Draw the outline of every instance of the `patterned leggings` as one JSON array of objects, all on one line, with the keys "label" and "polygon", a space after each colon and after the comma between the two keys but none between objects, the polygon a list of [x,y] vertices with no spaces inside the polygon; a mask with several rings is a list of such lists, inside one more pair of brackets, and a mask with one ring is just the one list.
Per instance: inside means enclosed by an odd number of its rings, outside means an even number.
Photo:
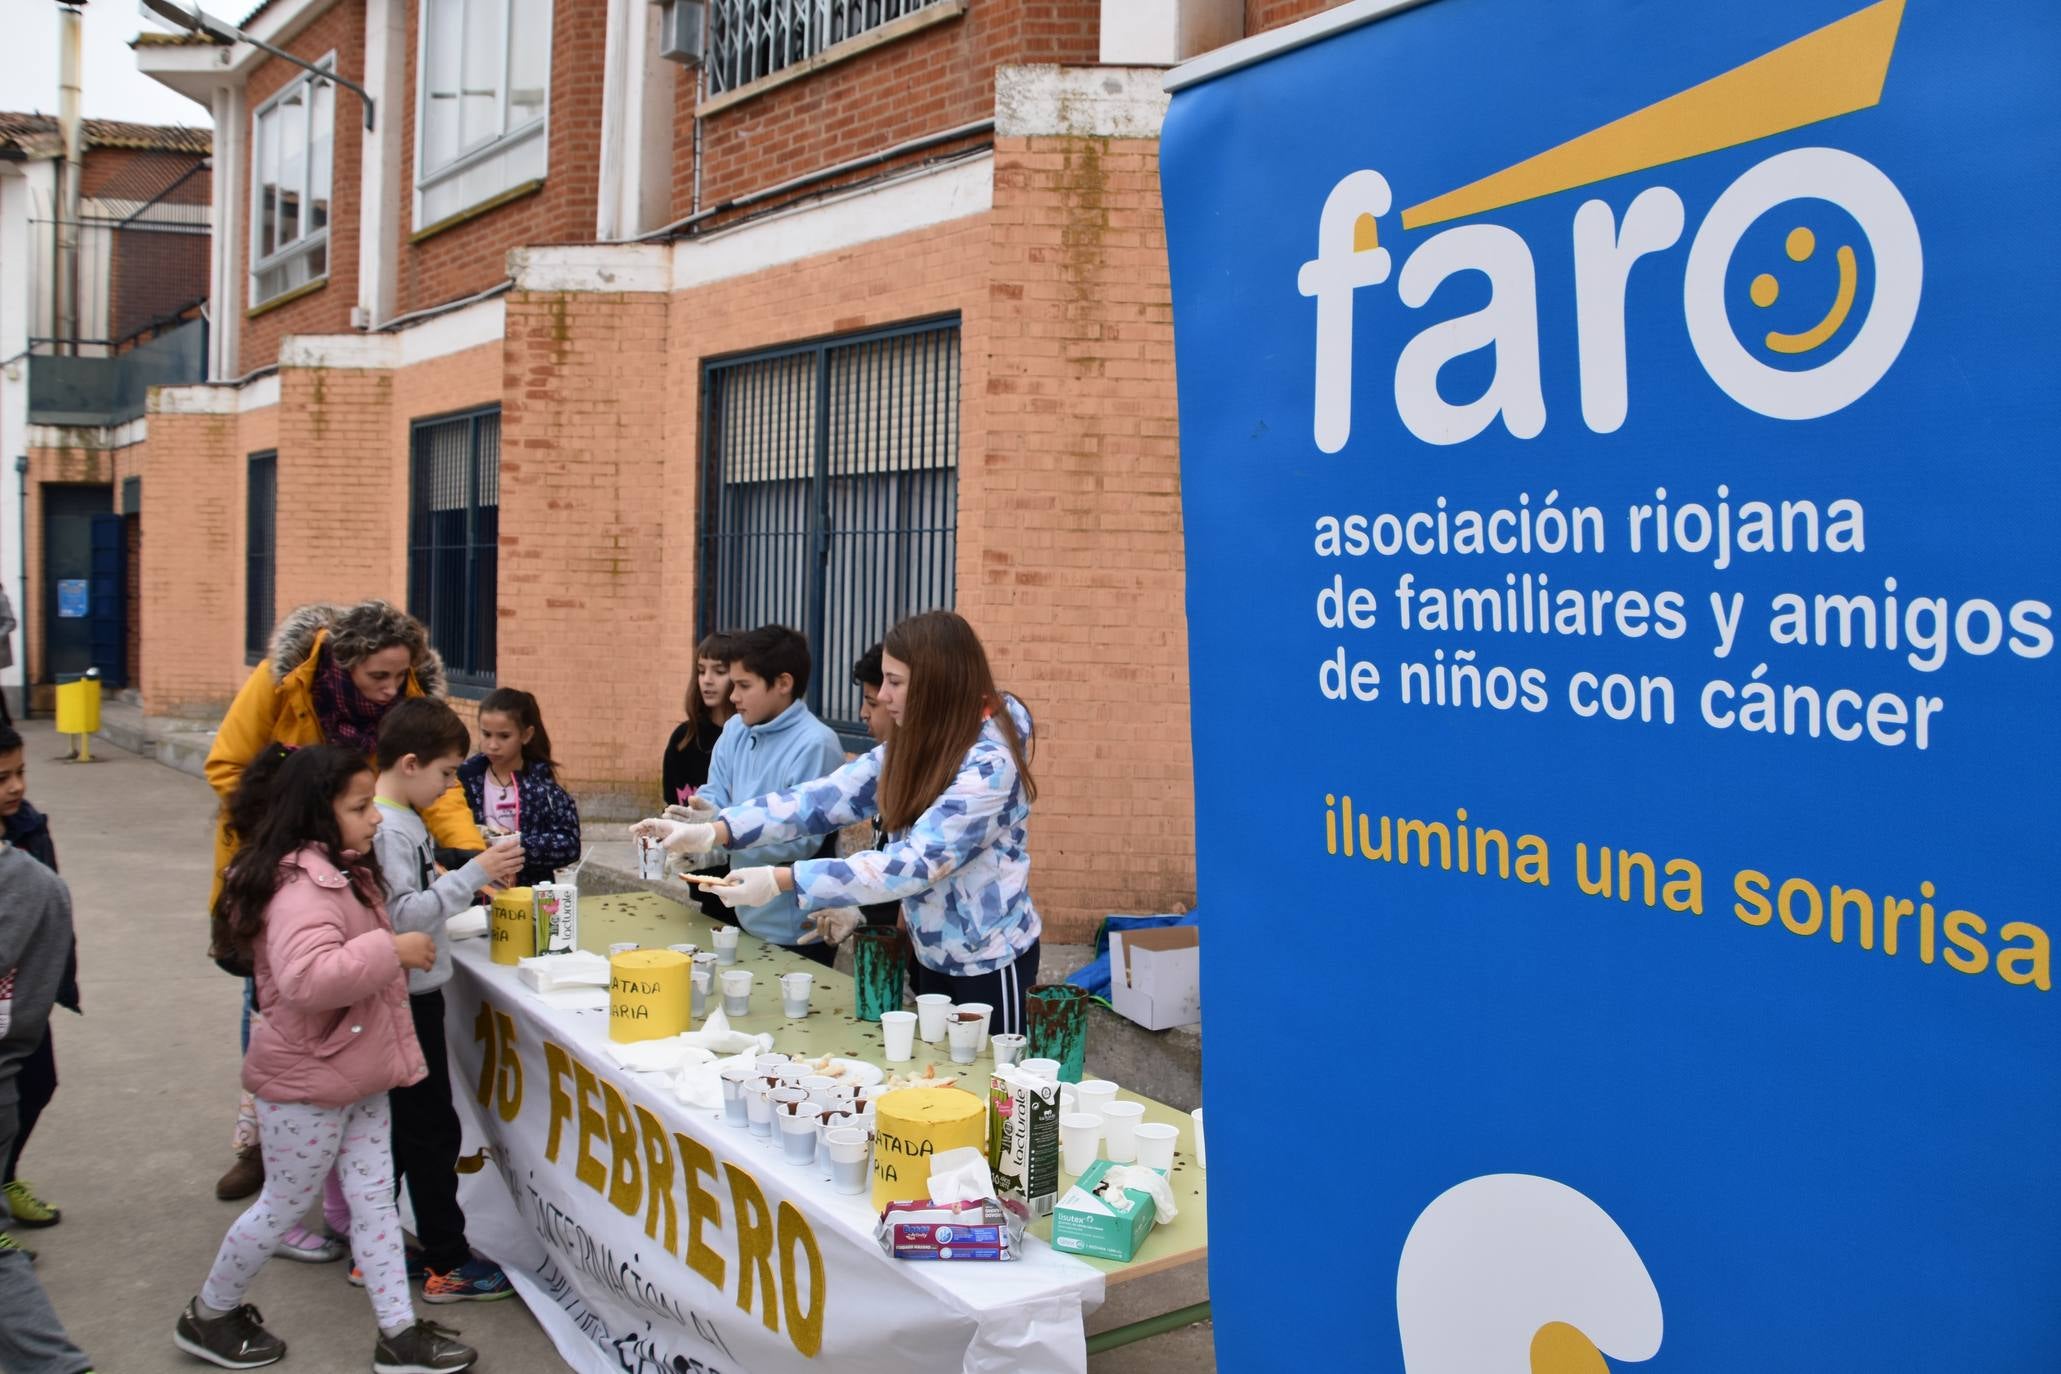
[{"label": "patterned leggings", "polygon": [[408,1325],[415,1319],[406,1276],[401,1226],[397,1214],[388,1098],[383,1092],[343,1108],[255,1100],[266,1172],[263,1190],[255,1203],[229,1228],[200,1296],[211,1309],[230,1310],[240,1306],[257,1271],[319,1195],[334,1163],[350,1207],[350,1240],[354,1260],[364,1275],[378,1324],[385,1329]]}]

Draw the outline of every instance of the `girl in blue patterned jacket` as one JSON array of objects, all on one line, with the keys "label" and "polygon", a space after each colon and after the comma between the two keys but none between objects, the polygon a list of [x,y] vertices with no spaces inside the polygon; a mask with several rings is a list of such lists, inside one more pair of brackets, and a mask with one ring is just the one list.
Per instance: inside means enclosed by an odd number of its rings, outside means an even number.
[{"label": "girl in blue patterned jacket", "polygon": [[477,717],[482,751],[459,766],[458,779],[478,824],[491,844],[498,835],[520,834],[526,861],[514,885],[525,886],[551,881],[558,870],[574,863],[581,854],[581,826],[576,801],[555,779],[550,742],[534,695],[512,688],[496,688],[481,701]]},{"label": "girl in blue patterned jacket", "polygon": [[752,846],[830,832],[878,813],[888,838],[884,848],[837,859],[804,860],[784,867],[732,867],[732,885],[712,889],[730,907],[764,904],[776,893],[793,891],[804,912],[816,917],[816,937],[839,940],[860,920],[853,907],[901,901],[917,959],[916,990],[994,1006],[996,1032],[1023,1032],[1025,994],[1037,977],[1041,923],[1030,897],[1025,829],[1036,790],[1028,767],[1033,722],[1021,702],[996,690],[986,653],[968,622],[953,612],[935,611],[904,619],[884,639],[880,701],[895,723],[889,741],[820,780],[688,819],[651,819],[635,828],[681,854]]}]

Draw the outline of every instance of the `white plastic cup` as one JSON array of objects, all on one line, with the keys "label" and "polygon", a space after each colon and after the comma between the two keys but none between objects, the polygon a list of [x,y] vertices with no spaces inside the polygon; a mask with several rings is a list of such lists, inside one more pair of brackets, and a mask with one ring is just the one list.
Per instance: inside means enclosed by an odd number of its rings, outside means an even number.
[{"label": "white plastic cup", "polygon": [[989,1032],[993,1017],[993,1008],[989,1004],[974,1002],[957,1004],[956,1010],[963,1013],[973,1012],[981,1015],[981,1026],[977,1053],[986,1053],[989,1042]]},{"label": "white plastic cup", "polygon": [[731,1126],[743,1127],[748,1125],[747,1093],[755,1071],[740,1066],[724,1070],[721,1074],[724,1114],[724,1121]]},{"label": "white plastic cup", "polygon": [[840,1104],[833,1106],[823,1106],[820,1114],[817,1118],[817,1142],[816,1162],[820,1171],[820,1177],[826,1181],[832,1179],[831,1162],[827,1147],[827,1137],[830,1131],[850,1125],[856,1118],[846,1105]]},{"label": "white plastic cup", "polygon": [[637,950],[642,947],[638,941],[624,941],[612,942],[608,947],[610,956],[612,956]]},{"label": "white plastic cup", "polygon": [[1144,1107],[1137,1102],[1113,1101],[1106,1105],[1102,1113],[1106,1146],[1104,1157],[1113,1163],[1129,1164],[1137,1160],[1136,1130],[1144,1113]]},{"label": "white plastic cup", "polygon": [[1199,1107],[1192,1110],[1191,1114],[1194,1124],[1194,1146],[1196,1163],[1198,1167],[1206,1170],[1206,1162],[1203,1109]]},{"label": "white plastic cup", "polygon": [[827,1108],[836,1101],[836,1090],[839,1086],[838,1080],[822,1075],[812,1073],[800,1079],[797,1084],[809,1094],[809,1099]]},{"label": "white plastic cup", "polygon": [[793,1109],[806,1102],[806,1094],[798,1087],[791,1085],[774,1086],[767,1094],[769,1117],[769,1142],[777,1148],[781,1145],[781,1118],[792,1114]]},{"label": "white plastic cup", "polygon": [[810,1009],[810,997],[813,975],[807,972],[791,972],[778,976],[785,1015],[790,1019],[800,1019],[808,1016]]},{"label": "white plastic cup", "polygon": [[691,943],[675,943],[667,946],[669,951],[685,955],[691,960],[699,951],[699,947]]},{"label": "white plastic cup", "polygon": [[792,1105],[792,1111],[781,1111],[778,1116],[783,1156],[788,1163],[800,1166],[812,1165],[816,1155],[818,1123],[823,1108],[807,1100]]},{"label": "white plastic cup", "polygon": [[997,1067],[1018,1064],[1027,1050],[1027,1037],[1021,1034],[1007,1033],[998,1033],[990,1036],[989,1045]]},{"label": "white plastic cup", "polygon": [[692,1017],[701,1018],[707,1015],[712,1006],[714,997],[719,990],[717,979],[719,971],[718,957],[712,952],[702,951],[692,956],[692,991],[690,1013]]},{"label": "white plastic cup", "polygon": [[865,1191],[869,1183],[867,1166],[870,1143],[868,1132],[861,1128],[846,1126],[828,1130],[824,1136],[824,1144],[830,1158],[832,1186],[839,1194],[857,1194]]},{"label": "white plastic cup", "polygon": [[958,1064],[972,1064],[977,1059],[982,1023],[977,1014],[962,1014],[954,1012],[947,1022],[947,1038],[951,1061]]},{"label": "white plastic cup", "polygon": [[1179,1128],[1171,1124],[1155,1122],[1139,1122],[1133,1132],[1137,1162],[1142,1166],[1164,1172],[1172,1170]]},{"label": "white plastic cup", "polygon": [[805,1079],[814,1076],[812,1068],[806,1063],[791,1061],[774,1069],[772,1075],[781,1086],[795,1086],[802,1085]]},{"label": "white plastic cup", "polygon": [[790,1062],[790,1056],[780,1052],[769,1052],[755,1057],[753,1067],[763,1074],[770,1076],[782,1066]]},{"label": "white plastic cup", "polygon": [[720,926],[713,929],[713,947],[722,966],[736,965],[738,959],[739,928],[732,926]]},{"label": "white plastic cup", "polygon": [[770,1093],[776,1085],[770,1078],[756,1076],[745,1085],[748,1127],[752,1135],[763,1137],[770,1135],[772,1125],[771,1118]]},{"label": "white plastic cup", "polygon": [[922,994],[915,999],[918,1019],[918,1034],[925,1043],[935,1044],[945,1038],[947,1015],[952,1005],[950,997],[943,994]]},{"label": "white plastic cup", "polygon": [[890,1062],[898,1063],[909,1062],[913,1057],[913,1046],[919,1015],[915,1012],[891,1010],[882,1013],[881,1024],[885,1046],[885,1058]]},{"label": "white plastic cup", "polygon": [[1113,1081],[1102,1079],[1086,1079],[1072,1087],[1078,1108],[1082,1112],[1102,1114],[1109,1103],[1114,1101],[1119,1091],[1119,1085]]},{"label": "white plastic cup", "polygon": [[1046,1081],[1057,1082],[1062,1067],[1059,1061],[1046,1058],[1019,1059],[1017,1067],[1023,1072]]},{"label": "white plastic cup", "polygon": [[725,969],[720,976],[724,1002],[724,1011],[728,1017],[735,1018],[749,1015],[753,975],[751,969]]},{"label": "white plastic cup", "polygon": [[1104,1124],[1102,1116],[1090,1113],[1062,1114],[1060,1121],[1061,1168],[1063,1172],[1076,1177],[1084,1173],[1095,1163]]}]

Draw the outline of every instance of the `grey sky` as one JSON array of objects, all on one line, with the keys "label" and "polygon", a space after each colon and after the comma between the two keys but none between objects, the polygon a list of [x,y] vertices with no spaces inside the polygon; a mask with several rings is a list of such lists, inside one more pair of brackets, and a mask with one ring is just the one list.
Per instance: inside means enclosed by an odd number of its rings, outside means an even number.
[{"label": "grey sky", "polygon": [[[138,73],[129,41],[145,28],[163,31],[163,25],[145,17],[137,0],[90,0],[82,6],[84,17],[83,97],[86,116],[164,124],[208,125],[210,116],[203,107]],[[0,109],[56,113],[58,98],[57,5],[51,0],[0,0],[0,13],[5,15],[4,42],[0,42]],[[206,11],[234,22],[256,5],[256,0],[201,0]]]}]

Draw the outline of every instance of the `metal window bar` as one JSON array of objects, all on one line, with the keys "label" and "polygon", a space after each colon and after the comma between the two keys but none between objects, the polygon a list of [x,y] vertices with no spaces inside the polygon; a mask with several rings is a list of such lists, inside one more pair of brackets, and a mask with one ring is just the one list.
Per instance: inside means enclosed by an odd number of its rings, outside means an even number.
[{"label": "metal window bar", "polygon": [[808,59],[834,45],[939,2],[935,0],[714,0],[709,17],[708,91],[712,96],[745,85]]},{"label": "metal window bar", "polygon": [[275,617],[277,451],[250,455],[247,466],[247,494],[245,636],[247,656],[254,661],[268,655]]},{"label": "metal window bar", "polygon": [[849,681],[850,665],[900,618],[919,611],[954,606],[960,383],[960,324],[956,317],[783,348],[704,365],[699,633],[785,623],[808,635],[816,667],[805,699],[818,714],[853,743],[863,738],[859,689]]},{"label": "metal window bar", "polygon": [[481,688],[494,686],[497,639],[498,504],[500,477],[500,412],[494,408],[414,423],[412,427],[411,497],[408,594],[410,612],[424,623],[454,685]]}]

